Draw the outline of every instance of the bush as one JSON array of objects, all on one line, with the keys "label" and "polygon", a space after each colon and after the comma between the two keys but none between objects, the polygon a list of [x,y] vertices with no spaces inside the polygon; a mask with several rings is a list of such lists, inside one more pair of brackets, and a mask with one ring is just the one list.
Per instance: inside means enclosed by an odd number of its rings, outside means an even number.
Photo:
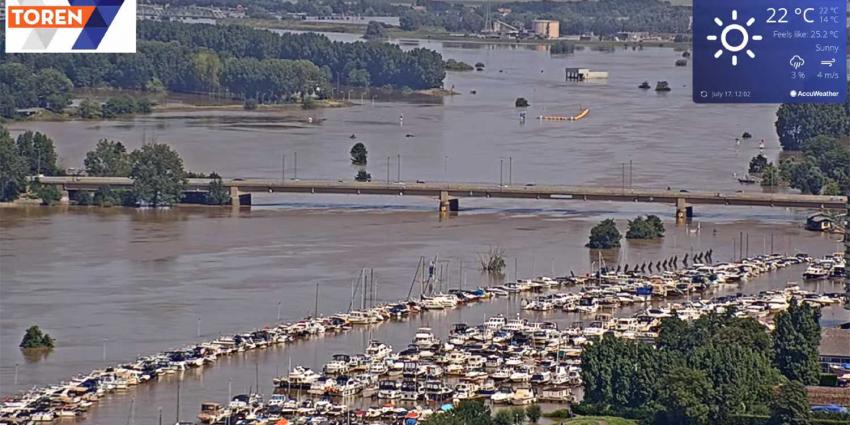
[{"label": "bush", "polygon": [[357,173],[355,177],[355,180],[359,182],[367,182],[371,181],[371,174],[369,173],[365,170],[361,169]]},{"label": "bush", "polygon": [[751,159],[749,166],[748,172],[751,174],[758,174],[762,173],[764,169],[768,164],[767,158],[764,155],[760,154]]},{"label": "bush", "polygon": [[529,106],[529,102],[525,98],[521,97],[515,100],[515,107],[519,108],[522,107],[527,107]]},{"label": "bush", "polygon": [[38,326],[34,325],[28,328],[19,346],[22,349],[50,349],[54,347],[55,341],[47,334],[42,332]]},{"label": "bush", "polygon": [[444,62],[444,68],[449,71],[458,71],[462,72],[474,70],[473,66],[461,61],[457,61],[453,59],[449,59]]},{"label": "bush", "polygon": [[254,98],[250,98],[246,99],[243,105],[243,109],[248,110],[255,110],[257,109],[258,103],[256,99]]},{"label": "bush", "polygon": [[645,218],[641,216],[636,217],[635,219],[628,222],[629,226],[626,236],[627,239],[654,239],[663,237],[664,229],[663,223],[660,218],[654,215],[650,215]]},{"label": "bush", "polygon": [[599,249],[608,249],[618,247],[620,247],[620,241],[622,237],[613,219],[606,219],[591,229],[589,241],[585,246],[590,248]]},{"label": "bush", "polygon": [[62,194],[56,186],[52,185],[47,185],[36,182],[31,186],[31,191],[37,198],[41,199],[43,205],[54,205],[60,201]]},{"label": "bush", "polygon": [[525,410],[525,415],[529,420],[529,421],[533,423],[537,423],[541,416],[542,411],[539,405],[535,404],[528,406]]},{"label": "bush", "polygon": [[366,165],[368,152],[364,144],[359,142],[352,146],[350,152],[351,160],[352,164],[359,165]]}]

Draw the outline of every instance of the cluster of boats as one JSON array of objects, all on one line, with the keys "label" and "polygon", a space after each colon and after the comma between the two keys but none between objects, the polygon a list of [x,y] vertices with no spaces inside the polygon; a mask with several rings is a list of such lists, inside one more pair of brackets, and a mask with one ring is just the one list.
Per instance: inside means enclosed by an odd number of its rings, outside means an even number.
[{"label": "cluster of boats", "polygon": [[[719,285],[743,282],[769,270],[806,262],[825,268],[831,260],[830,274],[844,261],[835,256],[815,261],[804,255],[790,257],[775,255],[750,258],[734,263],[694,264],[683,269],[648,275],[634,269],[631,273],[601,270],[593,274],[555,278],[541,277],[490,287],[423,295],[418,299],[371,306],[345,313],[314,317],[219,338],[104,368],[56,385],[34,389],[0,401],[0,424],[22,424],[51,422],[63,417],[80,417],[103,396],[192,368],[203,368],[221,357],[329,333],[344,332],[358,325],[371,325],[394,319],[399,320],[426,310],[439,310],[500,297],[538,292],[522,303],[525,310],[566,310],[596,315],[587,326],[578,322],[562,330],[553,322],[530,322],[519,317],[494,316],[478,326],[454,325],[445,342],[438,340],[429,328],[418,329],[410,345],[397,353],[388,345],[373,340],[361,355],[336,355],[318,372],[300,366],[275,379],[276,394],[266,401],[258,394],[239,395],[225,405],[205,402],[198,420],[204,423],[253,424],[273,423],[274,418],[333,417],[348,415],[362,418],[407,419],[427,416],[437,405],[467,399],[486,399],[492,402],[522,405],[541,400],[564,402],[572,401],[572,388],[580,384],[582,346],[609,331],[626,338],[654,338],[660,319],[673,315],[688,319],[734,306],[738,314],[762,317],[785,308],[792,297],[821,306],[839,301],[841,295],[807,293],[796,286],[751,296],[737,295],[656,307],[648,304],[635,317],[617,318],[597,311],[666,297],[699,294]],[[349,408],[338,400],[381,400],[382,407]],[[554,290],[568,286],[573,287],[562,293]]]},{"label": "cluster of boats", "polygon": [[820,259],[812,260],[810,264],[803,274],[803,277],[808,280],[819,280],[835,278],[841,278],[846,276],[846,261],[842,253],[837,253]]}]

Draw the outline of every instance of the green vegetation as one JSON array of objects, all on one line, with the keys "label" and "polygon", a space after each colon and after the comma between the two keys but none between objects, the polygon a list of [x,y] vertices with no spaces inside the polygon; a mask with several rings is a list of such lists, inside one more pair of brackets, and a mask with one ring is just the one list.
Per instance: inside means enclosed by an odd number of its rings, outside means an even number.
[{"label": "green vegetation", "polygon": [[132,193],[138,201],[154,207],[167,206],[173,205],[179,201],[186,183],[184,175],[183,162],[179,155],[170,146],[163,144],[145,144],[139,149],[133,152],[130,156],[132,164],[130,175],[133,180],[133,186]]},{"label": "green vegetation", "polygon": [[126,95],[124,96],[109,98],[101,108],[103,118],[114,118],[119,116],[137,113],[150,113],[152,110],[152,104],[150,100],[145,97],[140,97],[134,98]]},{"label": "green vegetation", "polygon": [[28,170],[26,162],[18,153],[15,143],[4,126],[0,126],[0,201],[7,202],[17,199],[20,193],[26,189]]},{"label": "green vegetation", "polygon": [[525,411],[525,415],[531,423],[537,423],[541,417],[542,413],[542,410],[539,405],[535,404],[526,407]]},{"label": "green vegetation", "polygon": [[766,157],[762,154],[758,154],[757,156],[753,157],[750,161],[748,171],[751,174],[761,174],[766,166],[768,165],[768,161]]},{"label": "green vegetation", "polygon": [[[445,75],[442,56],[433,51],[419,48],[406,52],[391,44],[333,42],[318,34],[282,34],[239,26],[140,21],[138,53],[131,55],[109,54],[99,55],[19,55],[0,53],[0,116],[15,117],[20,108],[40,107],[61,113],[70,102],[72,88],[114,88],[158,92],[164,89],[176,92],[212,94],[225,98],[254,99],[260,103],[279,103],[297,101],[308,95],[331,97],[331,81],[355,85],[367,84],[422,89],[440,87]],[[107,117],[150,109],[150,103],[144,100],[131,104],[124,99],[118,99],[101,107],[101,115]],[[97,106],[90,101],[77,113],[84,118],[97,118]]]},{"label": "green vegetation", "polygon": [[386,29],[382,23],[375,21],[370,21],[368,24],[363,38],[367,40],[384,40],[388,38],[387,34]]},{"label": "green vegetation", "polygon": [[[0,53],[0,116],[11,117],[16,115],[16,109],[38,107],[60,113],[71,103],[73,83],[64,73],[50,67],[35,68],[19,63],[13,63],[4,57],[4,53]],[[0,41],[5,39],[0,35]]]},{"label": "green vegetation", "polygon": [[523,107],[527,107],[530,105],[529,104],[528,100],[522,97],[520,97],[515,100],[515,107],[519,108]]},{"label": "green vegetation", "polygon": [[760,183],[762,187],[776,187],[781,184],[782,180],[779,169],[772,163],[766,164],[761,173],[761,181]]},{"label": "green vegetation", "polygon": [[628,221],[629,228],[626,234],[626,239],[656,239],[664,236],[665,229],[663,223],[659,217],[654,215],[649,215],[645,217],[639,216],[634,219]]},{"label": "green vegetation", "polygon": [[51,206],[56,204],[60,201],[62,194],[56,186],[42,184],[36,180],[30,184],[30,191],[32,195],[41,200],[43,206],[44,205]]},{"label": "green vegetation", "polygon": [[364,144],[360,142],[356,142],[352,147],[350,151],[351,160],[352,164],[358,165],[362,166],[367,164],[367,156],[368,152]]},{"label": "green vegetation", "polygon": [[448,71],[457,71],[462,72],[471,71],[475,68],[473,66],[461,61],[457,61],[453,59],[448,59],[444,64],[444,68]]},{"label": "green vegetation", "polygon": [[105,139],[101,139],[97,144],[95,149],[86,153],[84,164],[87,175],[92,176],[105,176],[128,177],[131,171],[131,166],[130,157],[122,143]]},{"label": "green vegetation", "polygon": [[818,383],[817,350],[820,332],[817,309],[795,303],[776,318],[776,329],[772,334],[752,318],[736,318],[733,311],[709,314],[691,322],[685,322],[675,317],[663,319],[655,346],[608,335],[585,349],[582,358],[585,400],[574,408],[575,412],[621,416],[656,425],[690,424],[701,425],[732,423],[768,423],[759,421],[745,421],[743,417],[764,418],[770,413],[770,423],[785,424],[810,423],[788,420],[809,410],[802,388],[807,383]]},{"label": "green vegetation", "polygon": [[55,343],[54,339],[47,334],[42,332],[42,331],[38,326],[34,325],[27,329],[25,334],[19,346],[22,349],[50,349],[54,348]]},{"label": "green vegetation", "polygon": [[360,169],[355,176],[355,180],[359,182],[367,182],[371,181],[372,175],[364,169]]},{"label": "green vegetation", "polygon": [[216,173],[214,172],[210,174],[209,190],[206,199],[208,205],[229,205],[232,201],[229,190],[228,188],[224,187],[221,177]]},{"label": "green vegetation", "polygon": [[27,173],[30,175],[46,175],[50,176],[59,174],[58,158],[53,141],[43,133],[28,131],[18,136],[16,141],[17,151],[27,164]]},{"label": "green vegetation", "polygon": [[585,246],[589,248],[598,249],[607,249],[620,247],[620,241],[622,237],[613,219],[606,219],[591,229],[589,241]]},{"label": "green vegetation", "polygon": [[787,310],[778,314],[775,319],[775,329],[773,333],[775,361],[777,368],[790,380],[799,381],[806,385],[815,385],[819,382],[820,372],[818,361],[818,350],[821,334],[821,330],[819,325],[820,311],[807,304],[800,304],[793,300]]},{"label": "green vegetation", "polygon": [[768,421],[768,425],[807,425],[812,423],[812,414],[806,392],[805,385],[798,381],[792,381],[782,385],[771,406],[770,417]]},{"label": "green vegetation", "polygon": [[777,112],[776,130],[781,144],[784,149],[794,151],[803,149],[808,141],[818,136],[826,136],[834,138],[840,138],[850,136],[850,98],[843,104],[782,104]]}]

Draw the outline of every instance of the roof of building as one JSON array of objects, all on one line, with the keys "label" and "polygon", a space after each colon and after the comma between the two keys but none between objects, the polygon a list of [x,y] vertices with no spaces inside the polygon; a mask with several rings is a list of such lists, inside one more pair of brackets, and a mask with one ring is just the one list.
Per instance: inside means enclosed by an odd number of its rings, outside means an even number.
[{"label": "roof of building", "polygon": [[850,357],[850,329],[826,328],[822,329],[821,340],[819,348],[819,353],[821,356],[840,357]]}]

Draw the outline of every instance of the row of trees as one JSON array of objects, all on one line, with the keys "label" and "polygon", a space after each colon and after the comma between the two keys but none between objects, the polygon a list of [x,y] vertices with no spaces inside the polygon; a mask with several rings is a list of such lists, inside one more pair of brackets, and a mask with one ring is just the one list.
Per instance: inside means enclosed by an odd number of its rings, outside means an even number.
[{"label": "row of trees", "polygon": [[845,142],[833,137],[825,136],[816,136],[804,143],[800,152],[793,156],[780,162],[779,167],[769,161],[761,154],[750,160],[749,173],[761,176],[761,186],[766,187],[774,187],[785,185],[795,188],[806,194],[818,194],[836,196],[850,193],[850,149]]},{"label": "row of trees", "polygon": [[[585,247],[596,249],[607,249],[619,247],[622,236],[613,219],[606,219],[601,222],[592,228],[590,233],[589,240]],[[626,235],[626,239],[656,239],[664,236],[665,229],[663,223],[659,217],[654,215],[647,215],[646,217],[640,216],[628,221],[628,229]]]},{"label": "row of trees", "polygon": [[[131,177],[134,183],[131,190],[114,190],[105,186],[93,194],[79,192],[76,200],[79,204],[108,206],[115,205],[126,205],[133,206],[141,204],[157,207],[173,205],[181,200],[189,174],[184,169],[183,162],[178,153],[166,144],[146,144],[130,153],[122,143],[105,139],[98,142],[94,150],[88,152],[84,160],[86,173],[91,176]],[[58,175],[63,173],[58,164],[58,157],[53,141],[44,134],[37,132],[26,132],[13,139],[5,128],[0,125],[0,201],[6,202],[13,201],[28,191],[46,203],[58,202],[60,194],[55,186],[41,184],[37,181],[28,181],[27,176]],[[217,205],[230,204],[230,197],[219,176],[213,173],[209,177],[211,181],[207,203]]]},{"label": "row of trees", "polygon": [[[805,424],[812,417],[805,399],[805,385],[818,383],[817,349],[820,337],[819,312],[811,307],[793,302],[787,311],[777,315],[773,334],[752,318],[736,318],[731,311],[721,314],[713,313],[689,323],[674,317],[663,319],[655,345],[608,336],[586,348],[582,356],[582,374],[585,396],[581,410],[632,417],[653,424],[686,424],[701,425],[731,423],[734,417],[743,415],[770,416],[770,424]],[[801,406],[789,402],[793,399],[803,399]]]},{"label": "row of trees", "polygon": [[385,43],[362,42],[348,43],[330,41],[327,37],[315,33],[295,34],[276,34],[269,31],[240,26],[191,24],[145,21],[139,23],[139,31],[145,39],[164,42],[176,42],[183,46],[196,49],[209,49],[219,54],[238,58],[308,60],[323,70],[331,81],[348,84],[351,71],[357,69],[367,71],[372,85],[381,86],[408,87],[414,89],[423,89],[440,87],[445,76],[441,55],[431,50],[419,48],[406,52],[397,46]]},{"label": "row of trees", "polygon": [[154,104],[146,97],[133,97],[125,95],[124,96],[112,97],[102,103],[92,99],[85,99],[81,101],[77,109],[77,116],[84,119],[114,118],[123,115],[139,113],[151,113]]},{"label": "row of trees", "polygon": [[[445,72],[441,55],[431,50],[420,49],[404,52],[397,46],[384,43],[352,43],[332,42],[324,36],[313,34],[282,34],[240,26],[212,25],[140,21],[138,53],[133,55],[110,54],[26,55],[0,53],[0,116],[13,117],[17,108],[41,107],[61,113],[70,103],[73,89],[105,87],[150,91],[166,89],[177,92],[219,93],[225,96],[256,99],[260,102],[281,102],[308,95],[322,97],[330,94],[331,80],[340,84],[406,87],[414,89],[441,87]],[[97,109],[88,104],[87,116],[96,116]]]}]

